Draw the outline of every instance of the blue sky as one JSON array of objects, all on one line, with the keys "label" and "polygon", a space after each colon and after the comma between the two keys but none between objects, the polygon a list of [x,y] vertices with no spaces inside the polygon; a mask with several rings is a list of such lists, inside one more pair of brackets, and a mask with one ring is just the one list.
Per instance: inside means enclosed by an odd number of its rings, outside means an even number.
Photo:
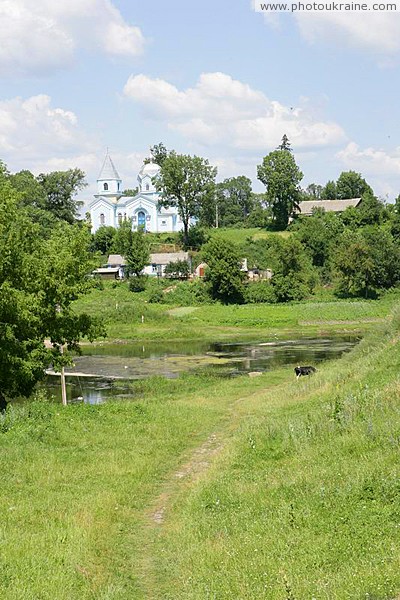
[{"label": "blue sky", "polygon": [[135,185],[137,173],[150,146],[161,141],[178,152],[202,155],[219,168],[219,179],[242,174],[252,177],[255,191],[263,190],[256,177],[256,167],[265,155],[277,146],[284,132],[288,135],[304,176],[303,185],[337,178],[341,171],[352,169],[362,173],[380,196],[393,200],[400,191],[400,123],[399,92],[400,12],[310,12],[262,14],[254,11],[251,0],[155,0],[151,2],[120,0],[10,0],[2,0],[0,7],[0,156],[12,171],[30,169],[35,173],[78,166],[85,171],[90,185],[83,196],[90,198],[107,146],[127,188]]}]

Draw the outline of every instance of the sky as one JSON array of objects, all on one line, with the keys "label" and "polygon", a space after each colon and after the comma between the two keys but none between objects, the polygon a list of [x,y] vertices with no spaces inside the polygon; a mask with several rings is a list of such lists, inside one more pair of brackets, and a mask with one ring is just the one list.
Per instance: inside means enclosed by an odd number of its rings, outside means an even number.
[{"label": "sky", "polygon": [[77,167],[85,171],[88,185],[80,198],[88,202],[96,189],[96,182],[107,148],[127,189],[135,186],[138,171],[151,146],[162,141],[169,150],[206,157],[218,170],[218,180],[244,174],[252,179],[255,191],[262,191],[262,184],[257,179],[257,164],[279,144],[284,133],[289,137],[297,163],[304,174],[302,186],[336,179],[343,170],[360,171],[379,196],[391,202],[400,192],[400,2],[397,11],[334,11],[256,12],[253,0],[55,0],[0,0],[0,157],[12,173],[26,168],[36,174]]}]

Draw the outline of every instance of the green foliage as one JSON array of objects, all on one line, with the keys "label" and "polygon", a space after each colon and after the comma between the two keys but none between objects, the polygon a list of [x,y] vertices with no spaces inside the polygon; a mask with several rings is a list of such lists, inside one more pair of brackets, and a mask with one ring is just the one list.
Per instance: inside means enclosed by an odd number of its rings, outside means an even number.
[{"label": "green foliage", "polygon": [[273,249],[271,247],[271,254],[273,274],[271,282],[278,302],[284,302],[294,300],[299,300],[307,296],[315,286],[317,282],[317,276],[311,265],[311,261],[300,241],[292,237],[285,239],[276,238]]},{"label": "green foliage", "polygon": [[264,157],[262,165],[257,167],[258,178],[266,187],[267,201],[271,207],[275,225],[279,229],[284,229],[287,227],[291,214],[297,209],[300,198],[300,189],[299,184],[303,177],[303,174],[296,164],[293,154],[286,150],[275,150]]},{"label": "green foliage", "polygon": [[128,276],[133,273],[136,277],[140,276],[144,268],[150,261],[149,245],[144,232],[141,228],[134,232],[130,229],[126,237],[128,244],[126,251],[124,255],[126,260]]},{"label": "green foliage", "polygon": [[176,262],[172,261],[166,265],[164,272],[165,276],[172,279],[187,279],[190,273],[190,269],[188,261],[184,260],[177,260]]},{"label": "green foliage", "polygon": [[148,277],[144,275],[140,275],[138,276],[130,277],[128,283],[128,287],[131,292],[133,292],[137,293],[142,292],[146,289],[147,285],[147,281]]},{"label": "green foliage", "polygon": [[[78,341],[83,335],[92,338],[102,331],[95,320],[84,313],[78,316],[72,314],[71,302],[89,290],[91,285],[88,275],[94,267],[92,256],[89,251],[90,237],[88,230],[77,225],[72,226],[62,221],[54,223],[53,228],[43,237],[41,227],[30,220],[29,213],[20,206],[20,199],[7,180],[0,184],[0,311],[1,316],[0,333],[0,394],[11,397],[30,394],[36,382],[42,378],[45,367],[51,362],[60,364],[59,347],[65,343],[69,349],[79,350]],[[55,346],[52,350],[46,349],[43,341],[48,337]]]},{"label": "green foliage", "polygon": [[161,142],[150,147],[151,158],[146,158],[144,162],[147,164],[150,162],[154,162],[161,167],[165,159],[168,157],[169,153],[167,149],[164,144]]},{"label": "green foliage", "polygon": [[277,299],[274,286],[268,281],[256,281],[247,284],[245,288],[245,303],[275,303]]},{"label": "green foliage", "polygon": [[203,257],[208,266],[205,276],[205,280],[209,282],[212,298],[220,300],[225,303],[239,303],[243,302],[243,282],[245,275],[241,270],[241,258],[237,247],[233,244],[220,238],[213,238],[202,249]]},{"label": "green foliage", "polygon": [[382,228],[370,227],[353,232],[345,231],[340,238],[338,246],[334,256],[334,262],[337,274],[337,282],[336,287],[338,295],[347,296],[354,296],[375,297],[380,289],[390,288],[400,282],[400,248],[389,232]]},{"label": "green foliage", "polygon": [[179,215],[183,223],[184,241],[187,246],[190,221],[193,217],[199,216],[206,206],[213,203],[215,184],[217,169],[209,165],[208,160],[196,156],[180,155],[171,152],[162,162],[160,173],[154,178],[156,188],[161,194],[160,206],[166,207],[173,206],[177,208]]},{"label": "green foliage", "polygon": [[190,227],[187,234],[186,239],[183,231],[179,232],[179,240],[182,246],[185,250],[189,249],[194,250],[198,250],[209,240],[210,236],[206,229],[196,224]]},{"label": "green foliage", "polygon": [[113,248],[117,230],[111,226],[102,226],[93,234],[92,241],[92,245],[93,251],[97,251],[104,255],[107,255],[111,252]]},{"label": "green foliage", "polygon": [[[241,176],[226,179],[222,182],[216,185],[216,208],[218,216],[218,226],[225,227],[243,225],[253,208],[253,198],[251,180],[247,177]],[[214,225],[216,220],[216,215],[214,210],[211,219],[210,226]]]},{"label": "green foliage", "polygon": [[360,174],[350,170],[350,171],[341,173],[336,184],[336,188],[337,198],[340,199],[361,198],[366,193],[373,195],[372,189]]},{"label": "green foliage", "polygon": [[334,181],[328,181],[321,191],[321,199],[332,200],[337,199],[338,195],[336,182]]},{"label": "green foliage", "polygon": [[344,228],[341,218],[337,215],[329,212],[327,213],[318,208],[311,216],[303,217],[299,217],[294,227],[295,236],[305,247],[311,258],[314,265],[322,267],[327,264],[336,246],[337,240]]},{"label": "green foliage", "polygon": [[45,204],[44,208],[50,212],[58,219],[73,223],[77,215],[77,204],[73,197],[88,184],[85,181],[85,173],[81,170],[77,168],[64,171],[57,171],[46,174],[40,174],[37,178],[37,180],[44,190],[46,195]]},{"label": "green foliage", "polygon": [[165,294],[163,301],[168,304],[179,306],[194,306],[204,304],[210,304],[210,296],[208,292],[208,287],[204,281],[200,280],[193,280],[195,281],[181,282],[176,285],[174,289]]}]

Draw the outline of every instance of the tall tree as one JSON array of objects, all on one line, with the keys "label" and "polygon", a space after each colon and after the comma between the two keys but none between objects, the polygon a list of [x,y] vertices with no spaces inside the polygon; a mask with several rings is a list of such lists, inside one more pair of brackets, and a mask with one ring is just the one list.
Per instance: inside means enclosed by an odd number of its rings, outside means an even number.
[{"label": "tall tree", "polygon": [[46,196],[44,208],[52,213],[58,219],[73,223],[76,219],[78,210],[78,205],[74,198],[78,192],[86,187],[85,176],[84,172],[77,168],[64,171],[57,171],[46,174],[40,174],[37,179],[44,189]]},{"label": "tall tree", "polygon": [[236,176],[225,180],[216,186],[216,213],[218,216],[218,224],[223,227],[243,224],[251,211],[254,203],[253,201],[251,180],[244,176]]},{"label": "tall tree", "polygon": [[245,273],[241,271],[241,258],[238,249],[233,243],[218,237],[209,240],[202,250],[202,255],[208,266],[205,275],[205,280],[209,283],[212,297],[226,303],[242,303],[244,293],[243,282],[245,277]]},{"label": "tall tree", "polygon": [[286,229],[291,215],[298,208],[301,192],[299,184],[303,176],[295,161],[293,154],[285,150],[276,150],[269,153],[263,160],[262,165],[258,165],[258,178],[266,187],[266,192],[267,200],[271,207],[275,224],[278,229]]},{"label": "tall tree", "polygon": [[149,245],[145,237],[145,232],[141,228],[134,232],[131,229],[130,236],[130,241],[127,252],[125,254],[126,264],[127,262],[128,275],[133,273],[136,277],[140,276],[144,268],[150,261]]},{"label": "tall tree", "polygon": [[160,206],[167,208],[171,206],[177,207],[179,215],[183,223],[184,244],[188,243],[188,234],[191,218],[199,216],[203,205],[213,199],[215,190],[215,178],[218,170],[211,166],[207,160],[200,157],[170,153],[163,162],[159,173],[154,179],[157,191],[161,192]]},{"label": "tall tree", "polygon": [[340,199],[361,198],[365,193],[374,194],[372,189],[360,174],[350,170],[346,172],[342,172],[339,177],[336,184],[337,192],[337,198]]}]

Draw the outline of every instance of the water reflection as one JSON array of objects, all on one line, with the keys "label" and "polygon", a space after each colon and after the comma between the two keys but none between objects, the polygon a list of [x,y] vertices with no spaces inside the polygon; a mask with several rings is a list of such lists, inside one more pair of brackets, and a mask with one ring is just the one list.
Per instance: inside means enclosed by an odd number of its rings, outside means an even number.
[{"label": "water reflection", "polygon": [[[348,351],[361,339],[356,336],[336,336],[328,338],[304,338],[282,341],[274,340],[239,343],[178,342],[172,343],[154,343],[107,344],[84,347],[82,356],[76,357],[74,367],[66,370],[76,376],[66,377],[68,402],[83,401],[93,404],[101,403],[109,398],[120,398],[131,395],[128,385],[124,388],[123,381],[148,378],[154,375],[159,375],[169,378],[179,377],[182,372],[199,371],[205,368],[212,369],[222,375],[232,376],[253,371],[268,371],[285,365],[312,364],[335,358]],[[56,398],[60,400],[60,387],[59,376],[48,376],[44,385]],[[121,381],[115,385],[117,379]]]}]

